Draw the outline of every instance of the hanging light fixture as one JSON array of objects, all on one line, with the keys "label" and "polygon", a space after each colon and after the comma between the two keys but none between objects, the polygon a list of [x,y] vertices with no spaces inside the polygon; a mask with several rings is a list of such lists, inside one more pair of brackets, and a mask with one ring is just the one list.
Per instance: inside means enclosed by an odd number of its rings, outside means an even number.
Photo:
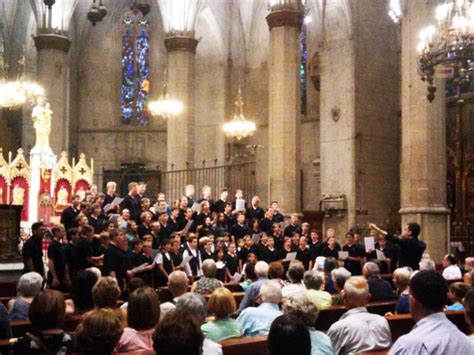
[{"label": "hanging light fixture", "polygon": [[182,103],[180,101],[169,98],[167,90],[167,72],[165,69],[164,75],[163,86],[163,90],[161,95],[158,100],[153,101],[149,102],[148,106],[149,110],[153,115],[162,117],[167,118],[178,115],[182,112],[184,108]]},{"label": "hanging light fixture", "polygon": [[256,130],[256,124],[253,122],[246,119],[243,113],[243,107],[244,103],[242,99],[241,90],[239,86],[237,101],[235,102],[236,108],[236,113],[231,121],[227,122],[223,125],[223,130],[226,136],[240,140],[254,134]]},{"label": "hanging light fixture", "polygon": [[98,22],[102,21],[107,14],[107,9],[103,3],[103,0],[99,0],[99,4],[97,6],[96,0],[93,0],[91,7],[88,12],[87,15],[88,20],[92,23],[93,26],[95,26],[97,22]]}]

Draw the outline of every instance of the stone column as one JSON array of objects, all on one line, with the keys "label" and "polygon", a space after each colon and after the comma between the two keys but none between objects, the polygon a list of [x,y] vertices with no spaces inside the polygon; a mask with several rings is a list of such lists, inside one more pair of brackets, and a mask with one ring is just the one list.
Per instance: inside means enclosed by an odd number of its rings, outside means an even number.
[{"label": "stone column", "polygon": [[270,12],[266,19],[270,30],[270,57],[269,82],[269,200],[277,200],[282,211],[286,214],[300,212],[301,165],[300,132],[300,99],[299,72],[300,58],[299,47],[302,22],[302,12],[291,9],[280,8]]},{"label": "stone column", "polygon": [[[194,132],[195,128],[194,107],[195,54],[198,41],[190,37],[170,37],[165,39],[165,45],[168,52],[168,93],[170,98],[176,99],[182,102],[184,109],[182,113],[175,117],[168,118],[167,129],[167,169],[180,170],[194,167]],[[200,144],[205,144],[205,142],[200,142]]]},{"label": "stone column", "polygon": [[435,24],[434,12],[435,0],[427,1],[407,1],[407,14],[402,21],[402,149],[401,172],[401,206],[402,224],[413,221],[421,224],[421,238],[427,243],[427,251],[434,260],[439,262],[447,251],[449,232],[448,211],[446,203],[446,104],[443,81],[438,79],[435,83],[437,86],[436,97],[431,104],[426,98],[426,92],[427,84],[421,80],[417,70],[417,61],[418,55],[417,48],[420,30],[426,26]]},{"label": "stone column", "polygon": [[45,89],[47,100],[51,105],[53,116],[50,137],[50,145],[54,153],[58,154],[64,150],[68,150],[69,146],[70,133],[69,122],[69,62],[68,53],[71,43],[67,37],[55,34],[41,34],[33,38],[37,51],[37,80]]}]

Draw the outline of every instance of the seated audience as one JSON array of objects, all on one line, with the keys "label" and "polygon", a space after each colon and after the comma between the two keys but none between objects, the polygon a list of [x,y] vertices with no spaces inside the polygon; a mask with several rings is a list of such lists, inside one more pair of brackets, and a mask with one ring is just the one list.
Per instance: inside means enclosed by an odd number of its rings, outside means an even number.
[{"label": "seated audience", "polygon": [[18,339],[18,341],[12,345],[11,350],[12,354],[63,354],[70,353],[73,348],[73,340],[70,334],[61,329],[65,314],[65,303],[64,298],[61,292],[54,290],[45,290],[39,292],[32,301],[28,311],[33,330],[22,337]]},{"label": "seated audience", "polygon": [[474,345],[474,289],[471,289],[466,295],[464,299],[464,303],[465,309],[464,308],[465,316],[465,320],[468,325],[469,325],[471,334],[470,337]]},{"label": "seated audience", "polygon": [[223,283],[216,278],[217,268],[215,261],[212,259],[207,259],[202,262],[202,274],[201,278],[197,281],[192,284],[191,292],[195,292],[203,295],[207,295],[212,293],[216,289],[223,286]]},{"label": "seated audience", "polygon": [[330,276],[333,270],[337,268],[338,268],[338,262],[336,258],[332,257],[328,257],[324,259],[323,264],[323,269],[325,276],[326,283],[325,284],[325,291],[329,292],[331,294],[337,293],[333,280]]},{"label": "seated audience", "polygon": [[246,291],[244,297],[241,302],[239,308],[240,311],[244,310],[246,307],[254,305],[255,302],[260,292],[261,286],[268,281],[268,276],[269,267],[267,263],[263,261],[260,261],[255,264],[255,273],[258,278],[255,282],[254,281]]},{"label": "seated audience", "polygon": [[428,257],[428,258],[423,257],[419,263],[419,269],[420,271],[425,270],[436,270],[436,265],[434,261]]},{"label": "seated audience", "polygon": [[[154,351],[155,349],[156,354],[165,355],[195,355],[208,354],[202,351],[205,340],[199,324],[192,315],[184,311],[179,311],[173,310],[164,317],[157,327],[153,337]],[[207,353],[212,355],[215,353]]]},{"label": "seated audience", "polygon": [[319,314],[319,310],[315,304],[306,296],[298,296],[294,297],[290,297],[283,305],[282,309],[284,314],[289,315],[302,320],[310,332],[311,344],[311,355],[323,354],[330,355],[334,354],[330,338],[322,332],[315,330],[314,327]]},{"label": "seated audience", "polygon": [[7,339],[11,338],[12,336],[10,321],[8,316],[8,312],[6,308],[3,304],[4,303],[0,303],[0,340]]},{"label": "seated audience", "polygon": [[472,287],[474,286],[474,270],[470,270],[464,274],[463,279],[464,283]]},{"label": "seated audience", "polygon": [[351,273],[343,267],[341,267],[332,270],[329,276],[333,283],[336,293],[332,297],[332,305],[343,305],[344,303],[343,293],[345,282],[351,277]]},{"label": "seated audience", "polygon": [[464,309],[463,300],[470,288],[469,286],[461,282],[455,282],[451,284],[450,284],[448,288],[448,297],[452,303],[452,305],[448,306],[447,309],[449,311],[455,311],[462,310]]},{"label": "seated audience", "polygon": [[406,268],[397,268],[393,273],[393,283],[397,290],[398,296],[397,302],[395,306],[395,314],[406,314],[410,313],[408,298],[409,296],[409,289],[408,287],[411,275],[410,269]]},{"label": "seated audience", "polygon": [[411,332],[400,337],[393,345],[389,352],[389,354],[451,354],[474,354],[474,343],[467,338],[446,316],[442,311],[446,303],[448,287],[443,277],[434,271],[420,271],[410,279],[410,294],[409,299],[411,315],[416,323]]},{"label": "seated audience", "polygon": [[271,355],[292,355],[296,354],[301,355],[311,355],[311,340],[309,332],[303,321],[295,317],[287,315],[280,315],[272,324],[267,341],[269,353]]},{"label": "seated audience", "polygon": [[160,305],[160,314],[162,319],[169,311],[176,309],[175,307],[178,297],[179,297],[188,291],[188,287],[189,281],[187,275],[183,271],[179,270],[174,270],[169,276],[167,284],[168,290],[173,297],[173,299]]},{"label": "seated audience", "polygon": [[323,291],[324,287],[324,274],[315,270],[310,271],[305,271],[303,281],[307,289],[306,296],[315,304],[318,309],[325,308],[331,306],[332,302],[332,297],[327,291]]},{"label": "seated audience", "polygon": [[[205,300],[203,296],[196,293],[189,292],[179,297],[176,303],[176,311],[182,311],[190,314],[194,317],[200,327],[205,323],[207,315],[207,305]],[[209,339],[205,338],[202,344],[202,353],[212,355],[222,355],[222,346]],[[161,355],[161,352],[158,353]]]},{"label": "seated audience", "polygon": [[[140,288],[145,287],[145,284],[143,280],[137,277],[132,277],[134,278],[131,278],[128,284],[128,293],[131,294],[137,289]],[[128,302],[124,302],[119,308],[125,311],[128,309]]]},{"label": "seated audience", "polygon": [[442,276],[447,280],[455,280],[462,279],[462,274],[460,269],[457,264],[457,261],[454,255],[449,254],[444,256],[442,263],[444,270],[443,268]]},{"label": "seated audience", "polygon": [[235,300],[231,292],[226,288],[220,287],[213,292],[208,302],[208,308],[210,313],[214,316],[214,320],[211,320],[202,325],[201,328],[206,338],[217,342],[225,339],[239,337],[241,336],[241,331],[238,324],[235,319],[229,318],[236,310],[236,305]]},{"label": "seated audience", "polygon": [[29,320],[28,313],[30,305],[33,299],[38,293],[42,289],[43,277],[39,274],[35,272],[28,272],[20,277],[17,288],[17,297],[8,301],[7,307],[9,314],[9,320]]},{"label": "seated audience", "polygon": [[363,275],[368,280],[369,290],[371,297],[370,301],[373,302],[381,301],[385,301],[389,300],[393,298],[393,290],[391,284],[387,281],[382,279],[380,275],[380,271],[378,265],[373,262],[367,262],[363,268]]},{"label": "seated audience", "polygon": [[66,313],[70,314],[71,313],[81,314],[91,310],[93,308],[92,293],[92,289],[99,279],[91,270],[82,270],[77,273],[71,289],[71,299],[66,299]]},{"label": "seated audience", "polygon": [[85,314],[82,320],[76,330],[76,342],[77,350],[80,355],[108,355],[112,353],[123,332],[124,327],[120,319],[113,310],[105,308],[101,309],[95,309]]},{"label": "seated audience", "polygon": [[279,283],[281,287],[285,286],[285,281],[283,281],[284,273],[284,269],[283,264],[279,261],[274,261],[269,264],[269,269],[268,276],[270,280],[273,280]]},{"label": "seated audience", "polygon": [[93,303],[96,308],[109,308],[114,309],[118,307],[118,300],[121,293],[120,289],[118,285],[117,280],[109,276],[108,277],[104,277],[99,280],[92,290],[92,295]]},{"label": "seated audience", "polygon": [[244,275],[244,281],[240,283],[240,287],[241,286],[244,292],[245,292],[249,289],[250,285],[258,279],[256,274],[255,273],[255,264],[253,263],[248,263],[244,265],[244,269],[242,272]]},{"label": "seated audience", "polygon": [[139,288],[132,292],[129,298],[127,312],[127,324],[115,348],[115,352],[131,352],[153,350],[153,343],[152,336],[160,317],[160,303],[159,298],[155,290],[148,287]]},{"label": "seated audience", "polygon": [[276,318],[282,314],[278,305],[282,297],[280,284],[276,281],[272,280],[266,282],[261,286],[259,295],[262,302],[258,307],[249,307],[244,309],[237,318],[237,321],[244,336],[248,336],[267,335],[270,329],[271,324],[274,320]]},{"label": "seated audience", "polygon": [[366,306],[370,299],[369,286],[367,280],[363,277],[356,276],[348,279],[344,286],[344,304],[348,311],[341,316],[340,320],[333,324],[329,329],[327,334],[331,339],[334,349],[335,354],[345,354],[383,349],[389,348],[391,344],[391,334],[388,322],[384,317],[374,314],[368,312]]},{"label": "seated audience", "polygon": [[282,288],[282,298],[288,298],[294,296],[301,295],[305,295],[307,291],[305,286],[302,281],[305,273],[305,269],[302,263],[298,261],[293,261],[290,265],[287,274],[287,278],[291,283],[287,285]]}]

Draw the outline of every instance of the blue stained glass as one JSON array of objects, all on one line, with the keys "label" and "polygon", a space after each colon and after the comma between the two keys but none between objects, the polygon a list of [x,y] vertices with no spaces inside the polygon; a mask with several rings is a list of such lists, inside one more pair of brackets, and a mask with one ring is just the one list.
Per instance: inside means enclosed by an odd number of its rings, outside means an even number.
[{"label": "blue stained glass", "polygon": [[300,82],[300,91],[301,113],[306,115],[307,107],[307,63],[308,53],[306,43],[306,35],[305,28],[304,25],[300,34],[300,68],[299,72]]},{"label": "blue stained glass", "polygon": [[137,124],[141,126],[147,125],[149,116],[146,107],[146,102],[148,98],[149,88],[149,64],[148,60],[149,54],[149,38],[147,30],[148,21],[133,14],[128,14],[123,21],[124,28],[122,40],[122,61],[121,112],[122,122],[126,124]]}]

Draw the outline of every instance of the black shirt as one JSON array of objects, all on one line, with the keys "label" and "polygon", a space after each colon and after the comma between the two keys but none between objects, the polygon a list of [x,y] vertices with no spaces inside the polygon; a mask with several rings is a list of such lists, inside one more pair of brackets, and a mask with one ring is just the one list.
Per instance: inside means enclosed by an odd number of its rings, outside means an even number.
[{"label": "black shirt", "polygon": [[42,245],[42,238],[30,237],[25,243],[23,247],[22,253],[24,258],[29,258],[32,260],[33,270],[27,270],[26,264],[24,268],[23,273],[28,273],[26,272],[34,271],[40,274],[44,278],[45,273],[44,272],[43,256]]},{"label": "black shirt", "polygon": [[228,253],[227,253],[224,258],[224,261],[229,272],[232,276],[237,272],[238,272],[239,263],[238,262],[238,255],[232,256]]},{"label": "black shirt", "polygon": [[60,242],[56,240],[52,240],[52,241],[48,248],[48,258],[52,260],[54,265],[55,270],[59,280],[64,283],[65,266],[66,264],[62,246]]},{"label": "black shirt", "polygon": [[269,236],[272,235],[273,231],[272,227],[273,227],[274,222],[265,217],[264,217],[261,222],[260,229],[264,232]]},{"label": "black shirt", "polygon": [[246,216],[249,221],[253,221],[251,220],[256,219],[260,220],[263,219],[264,215],[264,211],[263,209],[259,207],[255,208],[251,206],[251,207],[247,209],[247,214]]},{"label": "black shirt", "polygon": [[265,258],[264,260],[268,263],[269,263],[280,260],[279,257],[279,251],[275,248],[272,250],[271,250],[267,247],[265,250]]},{"label": "black shirt", "polygon": [[250,235],[251,231],[249,227],[246,225],[245,224],[242,226],[238,224],[235,224],[235,225],[231,227],[230,232],[234,237],[236,242],[240,239],[247,235]]},{"label": "black shirt", "polygon": [[118,283],[122,290],[124,286],[127,275],[127,267],[128,265],[126,252],[125,252],[112,243],[106,250],[104,254],[104,276],[109,276],[111,272],[115,272],[115,277]]},{"label": "black shirt", "polygon": [[130,212],[130,218],[136,221],[138,221],[137,224],[141,224],[140,217],[140,208],[139,201],[133,197],[128,194],[129,195],[125,196],[120,206],[121,209],[128,209]]},{"label": "black shirt", "polygon": [[341,249],[339,245],[337,243],[332,251],[328,246],[325,246],[322,251],[322,256],[327,257],[333,257],[337,259],[338,259],[338,252],[342,250]]},{"label": "black shirt", "polygon": [[94,232],[95,234],[99,234],[103,231],[104,227],[104,218],[101,216],[96,217],[98,218],[94,218],[92,215],[88,217],[88,223],[94,228]]},{"label": "black shirt", "polygon": [[73,267],[74,273],[92,266],[87,260],[87,258],[93,256],[93,252],[92,243],[85,238],[81,236],[77,242],[77,243],[73,249],[72,255],[73,263]]},{"label": "black shirt", "polygon": [[310,242],[309,245],[310,250],[312,259],[314,260],[318,257],[322,255],[322,251],[323,247],[322,243],[320,242],[314,244]]},{"label": "black shirt", "polygon": [[139,237],[140,238],[144,238],[142,237],[148,234],[151,234],[151,227],[143,224],[142,224],[138,226],[137,233]]},{"label": "black shirt", "polygon": [[274,223],[279,223],[284,221],[284,216],[280,213],[278,212],[274,214],[273,219]]},{"label": "black shirt", "polygon": [[60,219],[60,223],[64,225],[66,231],[67,231],[72,228],[77,226],[75,220],[77,216],[78,216],[80,212],[79,209],[74,209],[73,206],[69,206],[62,211]]},{"label": "black shirt", "polygon": [[226,201],[219,199],[211,206],[211,212],[219,213],[223,213],[225,209],[225,207]]},{"label": "black shirt", "polygon": [[386,236],[387,241],[393,242],[395,244],[399,246],[399,254],[398,267],[403,267],[407,266],[412,268],[412,270],[418,270],[420,261],[424,251],[426,248],[426,244],[416,238],[404,239],[400,239],[390,235]]},{"label": "black shirt", "polygon": [[310,248],[307,248],[303,250],[300,249],[302,248],[298,248],[296,252],[297,252],[296,259],[302,262],[306,271],[307,270],[309,269],[309,264],[312,259],[311,257],[311,253],[309,249]]},{"label": "black shirt", "polygon": [[291,224],[287,226],[284,231],[284,236],[286,236],[291,237],[294,232],[301,234],[301,227],[297,225],[291,225]]},{"label": "black shirt", "polygon": [[379,277],[369,277],[368,279],[369,291],[371,295],[370,301],[373,302],[381,301],[385,301],[389,300],[393,298],[393,291],[392,287],[389,282]]},{"label": "black shirt", "polygon": [[[345,260],[344,262],[344,266],[347,270],[351,272],[352,276],[362,275],[362,270],[361,261],[357,261]],[[348,252],[349,256],[354,257],[361,257],[365,256],[365,250],[360,246],[356,244],[354,244],[350,246],[346,244],[346,245],[343,246],[342,250]]]},{"label": "black shirt", "polygon": [[[68,333],[64,332],[57,334],[46,334],[39,332],[34,332],[33,335],[35,337],[53,354],[64,354],[73,352],[73,348],[74,344],[73,337]],[[35,342],[27,335],[26,335],[18,339],[18,341],[11,346],[11,349],[14,354],[21,354],[36,355],[45,354]]]}]

